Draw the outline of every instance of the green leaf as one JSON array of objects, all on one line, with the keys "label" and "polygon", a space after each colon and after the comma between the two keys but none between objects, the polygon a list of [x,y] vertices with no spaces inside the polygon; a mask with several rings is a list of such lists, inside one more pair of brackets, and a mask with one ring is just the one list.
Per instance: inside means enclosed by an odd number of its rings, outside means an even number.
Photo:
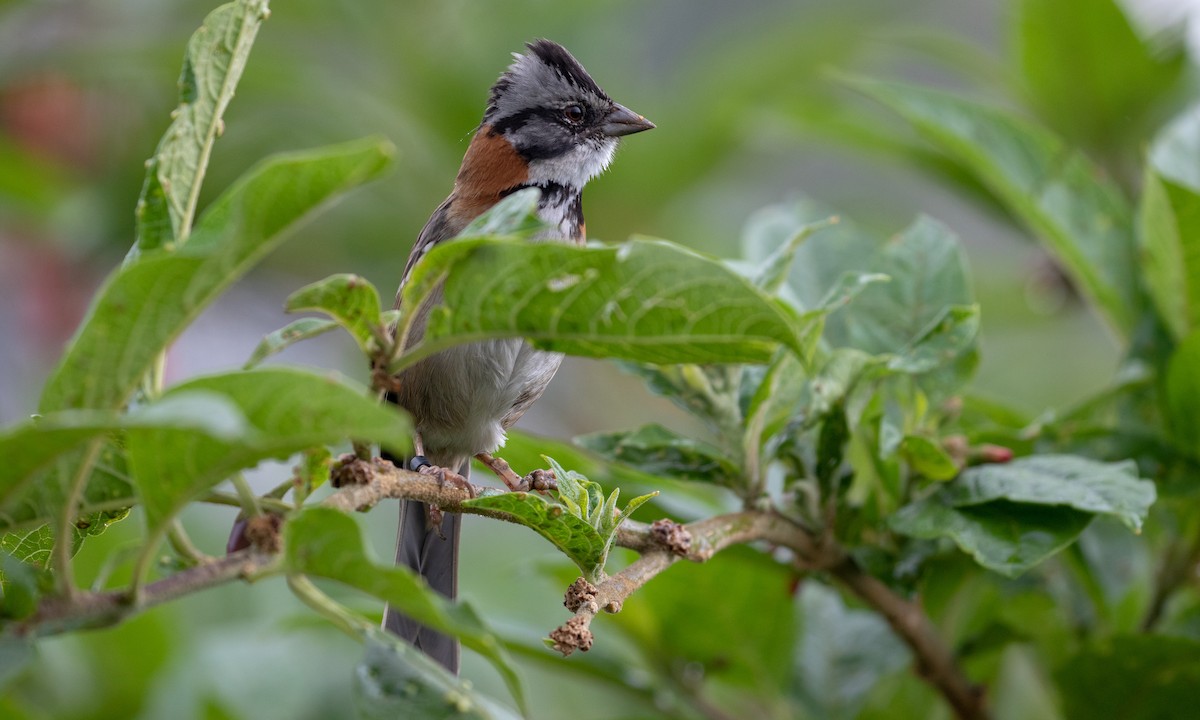
[{"label": "green leaf", "polygon": [[1019,503],[1070,507],[1084,512],[1113,516],[1134,531],[1138,531],[1156,497],[1154,482],[1139,479],[1136,464],[1132,461],[1104,463],[1073,455],[1046,455],[1018,458],[1008,463],[981,465],[964,470],[958,479],[946,486],[940,498],[949,505],[963,507],[1003,500]]},{"label": "green leaf", "polygon": [[1200,194],[1157,174],[1148,164],[1143,180],[1143,191],[1139,222],[1139,237],[1145,285],[1160,315],[1176,341],[1200,325]]},{"label": "green leaf", "polygon": [[434,247],[415,269],[404,290],[402,308],[417,308],[444,282],[444,303],[430,311],[424,339],[404,363],[459,343],[501,337],[525,337],[539,348],[590,357],[609,357],[650,363],[767,362],[781,344],[804,354],[794,319],[777,303],[723,264],[664,241],[636,239],[615,247],[581,247],[552,243],[533,243],[485,238],[457,240]]},{"label": "green leaf", "polygon": [[590,578],[594,578],[606,555],[607,544],[598,531],[587,522],[568,511],[564,506],[556,504],[534,493],[514,492],[475,498],[465,502],[463,506],[485,508],[494,513],[503,513],[506,520],[528,527],[544,537],[566,555]]},{"label": "green leaf", "polygon": [[835,224],[840,220],[835,216],[824,220],[804,224],[788,239],[777,247],[759,266],[753,280],[755,285],[770,293],[776,293],[786,280],[797,251],[803,242],[817,232]]},{"label": "green leaf", "polygon": [[377,290],[371,283],[357,275],[339,273],[295,291],[286,301],[285,310],[289,312],[314,311],[328,315],[349,332],[364,353],[369,354],[378,351],[380,340],[388,340],[385,327],[381,322],[381,305]]},{"label": "green leaf", "polygon": [[1173,352],[1167,365],[1165,387],[1165,409],[1171,436],[1179,447],[1194,457],[1200,457],[1200,416],[1197,411],[1200,406],[1200,330],[1192,332]]},{"label": "green leaf", "polygon": [[495,635],[469,606],[448,601],[434,591],[417,575],[404,566],[382,565],[373,561],[368,555],[359,526],[350,516],[329,508],[314,507],[305,510],[287,522],[285,533],[288,569],[292,572],[335,580],[385,600],[399,610],[425,625],[459,638],[464,645],[486,658],[501,675],[518,704],[525,706],[523,689],[511,660]]},{"label": "green leaf", "polygon": [[179,82],[179,105],[172,113],[172,121],[147,165],[147,173],[136,211],[137,242],[130,253],[130,261],[141,253],[184,241],[189,231],[213,144],[223,129],[222,115],[233,97],[259,27],[269,14],[267,0],[240,0],[219,7],[209,14],[189,41]]},{"label": "green leaf", "polygon": [[[941,327],[939,323],[947,319],[948,307],[970,305],[973,301],[965,261],[956,238],[945,226],[929,217],[921,216],[910,226],[892,239],[866,261],[871,270],[889,276],[890,282],[872,284],[864,288],[853,304],[838,317],[845,328],[845,344],[873,354],[910,352],[926,338]],[[950,315],[955,322],[963,319],[961,311]]]},{"label": "green leaf", "polygon": [[130,462],[151,531],[159,530],[189,500],[236,472],[272,458],[281,459],[308,448],[339,442],[349,438],[378,442],[399,453],[408,450],[411,425],[393,406],[382,406],[367,398],[365,390],[333,375],[318,375],[296,369],[268,368],[248,371],[237,371],[197,378],[170,388],[159,400],[131,413],[143,425],[128,432]]},{"label": "green leaf", "polygon": [[542,192],[537,188],[525,188],[507,196],[486,212],[476,218],[459,233],[459,237],[508,236],[526,237],[548,226],[539,219],[536,212]]},{"label": "green leaf", "polygon": [[979,306],[949,306],[898,355],[888,362],[888,368],[896,371],[915,374],[928,373],[943,367],[953,369],[955,360],[969,355],[973,349],[980,325]]},{"label": "green leaf", "polygon": [[574,438],[575,443],[608,459],[634,466],[646,472],[695,482],[711,482],[728,486],[737,485],[742,477],[741,470],[717,448],[702,442],[681,436],[658,424],[650,424],[631,431],[592,434]]},{"label": "green leaf", "polygon": [[[137,502],[132,482],[128,474],[125,452],[116,442],[109,440],[102,445],[97,461],[78,510],[81,523],[89,522],[89,531],[98,523],[110,522]],[[46,511],[42,490],[47,483],[35,476],[32,484],[8,500],[0,512],[1,547],[9,548],[30,547],[30,534],[44,524],[56,521]],[[120,426],[127,427],[130,421],[126,416]],[[74,414],[82,411],[65,411]],[[24,560],[26,555],[18,555]]]},{"label": "green leaf", "polygon": [[[666,672],[690,665],[714,687],[732,685],[754,691],[758,703],[779,697],[788,682],[794,643],[793,612],[795,572],[761,552],[741,545],[721,551],[704,564],[678,563],[639,589],[636,594],[611,621],[634,640],[650,667]],[[787,717],[786,713],[764,713],[763,717]]]},{"label": "green leaf", "polygon": [[1149,165],[1157,175],[1190,189],[1195,192],[1200,192],[1200,146],[1200,105],[1193,105],[1170,122],[1154,139],[1149,152]]},{"label": "green leaf", "polygon": [[316,150],[278,155],[263,161],[225,192],[201,217],[188,243],[180,249],[149,252],[115,272],[100,290],[60,364],[48,380],[41,401],[41,412],[72,408],[114,409],[124,404],[161,351],[224,290],[278,244],[284,233],[314,210],[340,194],[378,175],[388,162],[392,147],[376,138]]},{"label": "green leaf", "polygon": [[85,441],[118,428],[121,420],[115,413],[102,411],[68,411],[27,421],[6,429],[0,436],[0,457],[4,458],[3,470],[0,474],[0,510],[8,514],[10,503],[26,489],[39,471],[61,455],[82,445]]},{"label": "green leaf", "polygon": [[901,441],[900,450],[906,462],[919,474],[930,479],[941,481],[952,479],[958,474],[958,466],[946,451],[937,442],[921,436],[913,435],[908,435]]},{"label": "green leaf", "polygon": [[1138,129],[1151,109],[1178,81],[1184,68],[1184,55],[1178,46],[1167,52],[1141,39],[1116,0],[1021,0],[1015,4],[1015,49],[1018,65],[1034,106],[1055,130],[1089,145],[1109,148]]},{"label": "green leaf", "polygon": [[312,338],[339,327],[339,322],[317,318],[301,318],[280,329],[266,335],[253,352],[251,356],[244,365],[244,369],[251,369],[259,364],[268,357],[278,353],[296,343],[306,339]]},{"label": "green leaf", "polygon": [[965,507],[951,507],[936,496],[904,506],[889,518],[889,526],[898,533],[924,539],[950,538],[983,567],[1009,577],[1016,577],[1074,542],[1092,520],[1092,514],[1066,507],[1022,504],[1000,501]]},{"label": "green leaf", "polygon": [[6,688],[14,678],[18,677],[22,670],[36,658],[33,638],[29,636],[17,636],[10,633],[2,633],[0,637],[0,689]]},{"label": "green leaf", "polygon": [[1054,675],[1063,700],[1064,717],[1072,719],[1093,718],[1121,718],[1125,720],[1153,720],[1187,717],[1200,702],[1200,643],[1193,638],[1156,635],[1115,636],[1098,641],[1060,665]]},{"label": "green leaf", "polygon": [[807,581],[803,585],[796,604],[797,637],[792,675],[792,692],[812,716],[837,720],[853,720],[866,702],[869,692],[881,678],[901,670],[910,662],[910,652],[878,614],[865,610],[848,608],[835,591],[817,582]]},{"label": "green leaf", "polygon": [[975,175],[1039,236],[1062,264],[1070,277],[1123,337],[1129,335],[1142,305],[1137,282],[1131,211],[1125,198],[1100,170],[1045,129],[1000,110],[990,108],[946,93],[917,87],[859,79],[847,80],[852,86],[904,116],[928,140]]},{"label": "green leaf", "polygon": [[494,705],[472,688],[469,682],[455,677],[414,647],[381,630],[372,630],[365,636],[365,657],[355,673],[355,701],[357,717],[367,720],[394,720],[398,718],[417,718],[432,720],[515,720],[517,716],[504,708]]}]

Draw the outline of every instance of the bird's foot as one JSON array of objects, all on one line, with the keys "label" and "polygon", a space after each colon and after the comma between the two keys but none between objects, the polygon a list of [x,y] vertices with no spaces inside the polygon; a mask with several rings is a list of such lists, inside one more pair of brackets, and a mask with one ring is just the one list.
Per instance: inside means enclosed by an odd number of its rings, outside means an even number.
[{"label": "bird's foot", "polygon": [[455,471],[448,468],[433,465],[423,456],[418,455],[413,457],[408,464],[409,469],[420,474],[435,477],[441,485],[449,484],[454,485],[466,491],[471,498],[476,497],[475,488],[468,480]]},{"label": "bird's foot", "polygon": [[543,494],[551,490],[557,490],[556,478],[551,470],[535,470],[522,478],[515,473],[506,461],[487,453],[480,453],[475,456],[477,460],[487,467],[500,478],[511,491],[535,491]]}]

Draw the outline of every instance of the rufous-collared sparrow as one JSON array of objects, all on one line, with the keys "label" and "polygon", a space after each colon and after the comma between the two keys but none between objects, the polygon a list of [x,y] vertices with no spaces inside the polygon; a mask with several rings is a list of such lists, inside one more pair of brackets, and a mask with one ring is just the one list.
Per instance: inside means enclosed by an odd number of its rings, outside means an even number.
[{"label": "rufous-collared sparrow", "polygon": [[[550,228],[537,239],[584,244],[585,230],[581,196],[585,184],[609,166],[620,137],[656,127],[651,122],[612,100],[564,47],[546,39],[528,43],[527,47],[492,86],[482,121],[469,145],[449,197],[437,208],[419,235],[410,255],[400,288],[418,262],[433,245],[452,239],[478,216],[518,189],[534,187],[541,191],[537,214]],[[536,350],[522,340],[503,339],[461,345],[430,356],[401,372],[392,400],[410,412],[417,432],[417,460],[467,476],[471,457],[478,456],[492,465],[491,453],[504,443],[505,433],[543,393],[562,362],[562,355]],[[426,505],[410,500],[401,504],[397,560],[423,575],[433,588],[452,599],[457,594],[457,559],[461,517],[451,513],[434,522]],[[455,673],[459,662],[457,642],[389,609],[384,624]],[[441,300],[440,291],[423,308],[407,339],[410,346],[422,338],[427,309]]]}]

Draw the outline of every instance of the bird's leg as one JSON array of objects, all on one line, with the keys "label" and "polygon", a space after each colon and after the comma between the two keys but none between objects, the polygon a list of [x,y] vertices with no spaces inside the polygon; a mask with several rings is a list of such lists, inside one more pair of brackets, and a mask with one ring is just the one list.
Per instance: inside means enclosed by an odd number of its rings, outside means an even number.
[{"label": "bird's leg", "polygon": [[478,453],[475,458],[499,477],[511,491],[528,491],[532,490],[543,493],[553,489],[557,489],[556,480],[552,471],[544,470],[534,470],[523,478],[517,476],[506,461],[487,453]]}]

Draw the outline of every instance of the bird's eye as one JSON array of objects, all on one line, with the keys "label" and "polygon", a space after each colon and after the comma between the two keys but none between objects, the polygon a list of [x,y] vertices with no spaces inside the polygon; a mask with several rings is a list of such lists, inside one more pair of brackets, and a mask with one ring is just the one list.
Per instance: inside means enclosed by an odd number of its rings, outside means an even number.
[{"label": "bird's eye", "polygon": [[563,108],[563,115],[565,119],[573,124],[578,124],[583,120],[584,114],[583,108],[577,104],[573,104]]}]

